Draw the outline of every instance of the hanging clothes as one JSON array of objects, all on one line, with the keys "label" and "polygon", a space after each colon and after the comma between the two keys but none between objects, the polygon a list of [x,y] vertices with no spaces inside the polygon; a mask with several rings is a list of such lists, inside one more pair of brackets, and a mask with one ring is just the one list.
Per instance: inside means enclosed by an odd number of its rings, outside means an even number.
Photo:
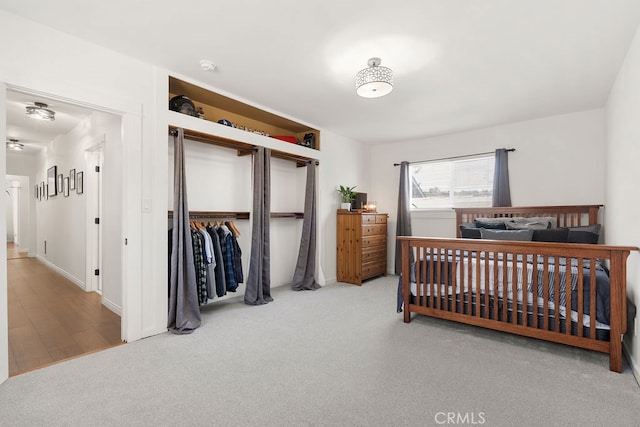
[{"label": "hanging clothes", "polygon": [[224,224],[230,229],[231,233],[231,239],[234,252],[233,264],[234,268],[234,275],[235,281],[239,284],[244,282],[242,263],[242,252],[237,239],[237,230],[231,221]]},{"label": "hanging clothes", "polygon": [[207,273],[203,250],[204,243],[203,242],[204,239],[199,231],[191,229],[194,257],[194,263],[196,274],[196,286],[199,303],[203,304],[207,302],[206,272]]},{"label": "hanging clothes", "polygon": [[216,295],[219,297],[226,295],[226,282],[224,270],[224,261],[220,242],[220,238],[214,226],[208,225],[206,229],[213,242],[213,250],[215,262],[215,266],[214,270]]},{"label": "hanging clothes", "polygon": [[230,292],[237,292],[238,284],[235,278],[234,265],[234,249],[232,241],[231,232],[226,225],[220,225],[217,230],[220,239],[222,250],[224,265],[224,269],[226,284],[226,290]]}]

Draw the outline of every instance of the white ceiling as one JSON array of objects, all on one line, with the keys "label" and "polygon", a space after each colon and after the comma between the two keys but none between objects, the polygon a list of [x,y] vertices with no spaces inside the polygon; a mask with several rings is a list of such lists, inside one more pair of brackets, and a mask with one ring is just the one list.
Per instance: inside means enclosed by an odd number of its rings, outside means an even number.
[{"label": "white ceiling", "polygon": [[[7,91],[7,140],[16,139],[25,146],[22,153],[27,154],[35,153],[45,147],[47,143],[52,141],[59,135],[64,135],[74,128],[80,121],[90,115],[91,111],[85,108],[29,94],[13,91]],[[26,115],[26,106],[33,106],[36,101],[47,104],[49,109],[55,111],[55,121],[44,121],[32,119]]]},{"label": "white ceiling", "polygon": [[[370,143],[400,141],[576,111],[602,107],[640,21],[640,0],[401,0],[394,2],[377,0],[319,1],[281,0],[188,1],[162,0],[111,0],[102,2],[61,0],[37,3],[21,0],[0,0],[0,8],[159,66],[339,134]],[[354,77],[373,55],[382,58],[382,64],[394,70],[395,89],[390,95],[377,99],[365,99],[355,96]],[[218,66],[214,73],[200,70],[199,60],[208,58]]]}]

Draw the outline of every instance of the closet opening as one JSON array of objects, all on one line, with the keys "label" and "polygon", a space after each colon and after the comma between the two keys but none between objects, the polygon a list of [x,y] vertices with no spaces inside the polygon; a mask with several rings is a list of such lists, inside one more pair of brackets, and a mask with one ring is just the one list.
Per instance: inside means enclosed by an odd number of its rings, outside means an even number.
[{"label": "closet opening", "polygon": [[[185,292],[175,290],[172,273],[171,264],[179,261],[171,257],[173,248],[179,248],[171,243],[176,236],[190,235],[194,253],[200,252],[198,231],[210,231],[209,226],[231,220],[238,229],[237,241],[242,250],[241,264],[245,281],[250,278],[250,267],[256,241],[254,231],[256,220],[265,214],[269,216],[270,242],[270,287],[291,285],[297,262],[302,233],[302,221],[291,221],[304,218],[307,170],[303,167],[311,163],[318,164],[315,159],[274,149],[270,149],[270,193],[268,210],[256,216],[255,209],[256,197],[255,168],[255,153],[262,148],[248,143],[186,129],[182,129],[183,143],[179,142],[179,128],[169,127],[168,150],[169,156],[168,167],[173,173],[168,183],[169,249],[169,285],[170,305],[169,324],[176,319],[171,312],[174,306],[171,296],[173,292]],[[216,310],[216,301],[233,297],[245,297],[236,302],[248,304],[262,304],[267,302],[253,302],[251,283],[243,283],[233,292],[211,298],[201,298],[197,307],[191,302],[186,309],[175,308],[176,312],[199,312],[211,316]],[[188,201],[188,212],[181,210],[179,218],[183,220],[188,217],[188,224],[176,231],[174,199]],[[176,333],[186,333],[199,326],[199,321],[195,315],[187,322],[183,322],[184,328]],[[196,283],[201,283],[197,271],[206,271],[208,267],[206,263],[196,266]],[[182,145],[180,155],[185,165],[175,164],[177,150]],[[200,288],[187,280],[185,289]],[[175,176],[178,169],[183,175]],[[246,293],[250,292],[249,301]]]}]

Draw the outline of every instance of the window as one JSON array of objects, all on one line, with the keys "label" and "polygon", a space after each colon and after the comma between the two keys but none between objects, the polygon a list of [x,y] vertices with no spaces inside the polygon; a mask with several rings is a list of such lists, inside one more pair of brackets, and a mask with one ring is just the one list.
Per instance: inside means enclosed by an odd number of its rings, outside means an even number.
[{"label": "window", "polygon": [[488,207],[492,205],[493,180],[495,155],[484,155],[476,157],[452,160],[434,161],[417,163],[410,165],[409,172],[411,183],[411,209],[432,209],[462,207]]}]

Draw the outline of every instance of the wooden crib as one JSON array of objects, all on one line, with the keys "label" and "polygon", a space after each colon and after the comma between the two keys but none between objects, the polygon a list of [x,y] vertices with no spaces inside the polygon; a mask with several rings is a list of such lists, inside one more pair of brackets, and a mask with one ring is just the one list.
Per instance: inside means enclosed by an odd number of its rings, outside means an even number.
[{"label": "wooden crib", "polygon": [[[622,372],[622,338],[627,326],[626,277],[626,261],[629,254],[639,248],[594,244],[473,239],[458,238],[454,239],[413,237],[399,237],[402,253],[402,292],[404,303],[404,322],[411,322],[411,312],[602,352],[609,353],[611,371]],[[599,206],[578,206],[460,209],[456,210],[456,230],[464,222],[471,223],[478,218],[555,217],[556,227],[577,227],[597,223]],[[412,266],[410,252],[416,261]]]}]

